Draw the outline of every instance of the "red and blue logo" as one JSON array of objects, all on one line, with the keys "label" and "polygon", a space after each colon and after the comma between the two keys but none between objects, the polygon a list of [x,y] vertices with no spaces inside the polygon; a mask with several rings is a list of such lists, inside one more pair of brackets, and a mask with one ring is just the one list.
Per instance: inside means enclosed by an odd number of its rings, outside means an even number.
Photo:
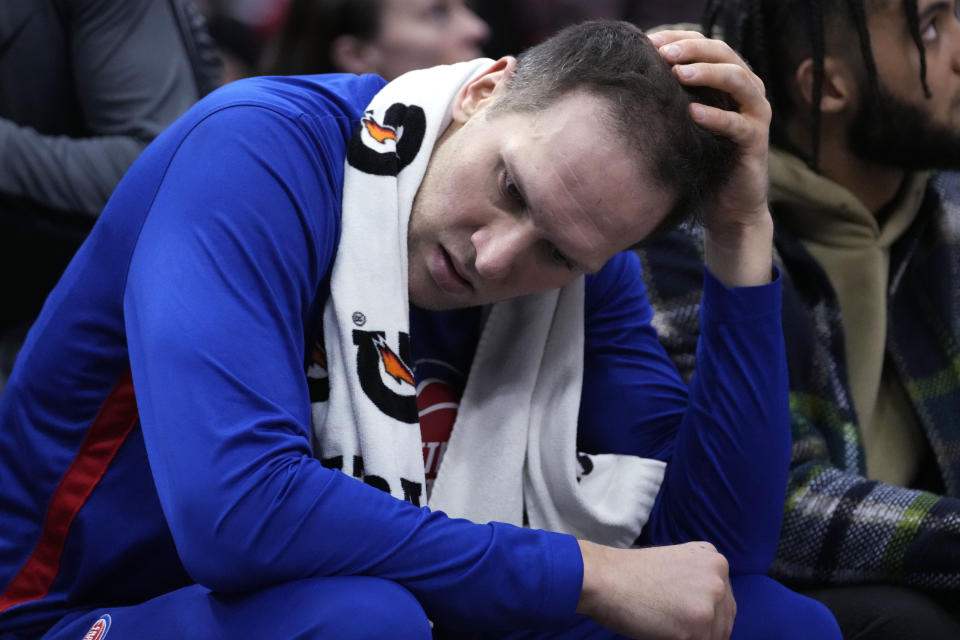
[{"label": "red and blue logo", "polygon": [[103,640],[106,636],[111,624],[111,617],[109,614],[105,614],[96,621],[85,635],[83,640]]}]

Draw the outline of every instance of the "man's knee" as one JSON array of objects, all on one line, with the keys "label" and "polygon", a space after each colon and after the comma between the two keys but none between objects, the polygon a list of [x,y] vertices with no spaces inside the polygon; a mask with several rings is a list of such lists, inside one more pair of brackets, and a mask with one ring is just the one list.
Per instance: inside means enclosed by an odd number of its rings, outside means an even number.
[{"label": "man's knee", "polygon": [[742,575],[730,579],[738,609],[731,640],[749,640],[767,638],[777,638],[787,640],[841,640],[842,636],[834,616],[823,604],[789,589],[769,577],[760,575]]},{"label": "man's knee", "polygon": [[391,638],[402,640],[423,640],[431,638],[430,624],[421,605],[409,591],[397,583],[377,578],[363,577],[330,578],[339,584],[331,590],[324,589],[324,597],[329,599],[324,607],[339,613],[333,621],[328,617],[319,624],[320,637],[343,637],[357,640]]},{"label": "man's knee", "polygon": [[264,637],[268,632],[274,637],[294,637],[308,639],[342,638],[352,640],[395,638],[402,640],[423,640],[431,637],[430,625],[423,608],[412,594],[397,583],[373,577],[347,576],[310,578],[282,584],[255,593],[238,596],[210,595],[215,604],[212,608],[213,619],[206,623],[208,627],[219,630],[219,635],[211,633],[205,637],[225,638]]},{"label": "man's knee", "polygon": [[111,636],[149,640],[159,640],[171,637],[210,640],[230,640],[271,637],[280,638],[369,640],[387,638],[403,640],[425,640],[431,637],[430,626],[425,613],[416,598],[399,584],[380,579],[365,577],[307,578],[244,594],[225,594],[213,593],[199,585],[193,585],[132,606],[99,609],[68,616],[45,635],[45,640],[67,640],[82,637],[101,616],[109,616]]}]

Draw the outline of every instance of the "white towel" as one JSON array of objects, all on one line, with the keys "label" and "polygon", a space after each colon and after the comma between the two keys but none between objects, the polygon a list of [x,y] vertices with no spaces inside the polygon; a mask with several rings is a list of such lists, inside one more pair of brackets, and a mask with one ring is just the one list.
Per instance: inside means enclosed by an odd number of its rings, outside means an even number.
[{"label": "white towel", "polygon": [[[409,353],[409,309],[407,275],[407,227],[412,204],[437,138],[450,122],[450,104],[463,85],[493,63],[483,59],[408,73],[388,84],[374,98],[350,145],[345,170],[341,238],[331,277],[330,296],[322,315],[330,400],[312,404],[315,454],[397,497],[419,505],[425,503],[422,446]],[[489,309],[454,427],[428,506],[478,522],[499,521],[523,525],[525,513],[530,526],[564,532],[606,544],[628,546],[637,539],[663,478],[664,462],[619,455],[584,456],[575,450],[583,363],[583,278],[561,290],[502,302]]]}]

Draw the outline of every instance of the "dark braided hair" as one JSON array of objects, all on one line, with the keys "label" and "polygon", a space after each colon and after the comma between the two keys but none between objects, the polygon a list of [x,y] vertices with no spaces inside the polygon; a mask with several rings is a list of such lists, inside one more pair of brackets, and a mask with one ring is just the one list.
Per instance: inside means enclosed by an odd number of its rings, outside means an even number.
[{"label": "dark braided hair", "polygon": [[926,57],[919,30],[919,22],[917,0],[904,0],[903,5],[912,38],[920,53],[921,79],[925,96],[929,99],[932,95],[928,85],[926,76],[927,66]]},{"label": "dark braided hair", "polygon": [[[854,28],[858,37],[860,53],[866,72],[868,85],[876,97],[879,87],[876,65],[872,52],[867,24],[868,7],[882,0],[707,0],[703,16],[703,32],[709,35],[719,28],[724,39],[740,53],[766,85],[773,112],[771,138],[774,143],[802,156],[786,136],[785,123],[795,108],[789,92],[794,70],[804,58],[811,57],[813,62],[813,79],[811,112],[811,151],[807,161],[815,170],[818,166],[821,113],[819,106],[822,96],[826,45],[829,34]],[[925,52],[920,33],[917,0],[901,0],[909,31],[919,53],[920,63],[920,77],[925,96],[929,98],[931,94],[927,81],[927,68]]]}]

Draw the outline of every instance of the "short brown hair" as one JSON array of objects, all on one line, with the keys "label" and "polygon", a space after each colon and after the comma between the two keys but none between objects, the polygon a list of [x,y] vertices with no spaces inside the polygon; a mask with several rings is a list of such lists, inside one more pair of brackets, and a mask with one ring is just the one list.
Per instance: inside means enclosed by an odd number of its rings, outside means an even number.
[{"label": "short brown hair", "polygon": [[526,112],[543,109],[573,91],[584,90],[607,99],[608,108],[604,116],[613,130],[635,152],[641,167],[676,197],[674,208],[652,236],[657,236],[690,217],[699,218],[729,176],[738,156],[738,147],[731,141],[697,126],[688,114],[691,101],[729,108],[730,98],[718,92],[684,87],[672,74],[670,64],[665,61],[642,30],[627,22],[609,21],[591,21],[567,28],[519,56],[516,70],[508,80],[505,92],[493,109]]}]

